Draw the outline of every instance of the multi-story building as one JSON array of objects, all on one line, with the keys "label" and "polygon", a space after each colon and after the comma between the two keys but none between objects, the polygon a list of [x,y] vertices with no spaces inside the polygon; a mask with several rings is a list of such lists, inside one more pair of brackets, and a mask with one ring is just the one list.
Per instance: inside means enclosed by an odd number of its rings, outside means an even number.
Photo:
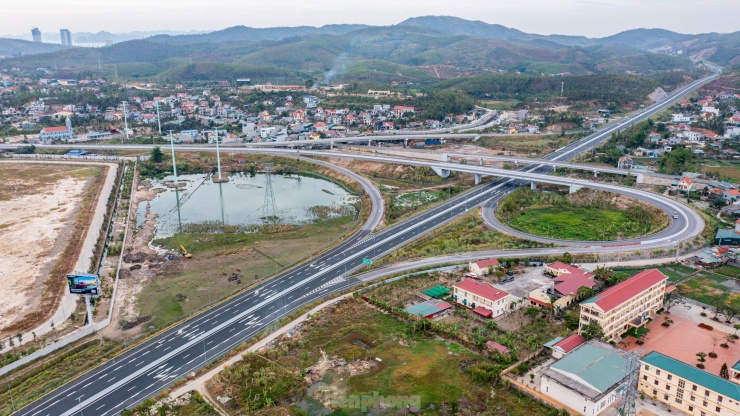
[{"label": "multi-story building", "polygon": [[453,286],[453,298],[456,303],[472,309],[474,313],[487,318],[496,317],[503,314],[510,308],[511,296],[508,292],[495,288],[492,284],[467,279]]},{"label": "multi-story building", "polygon": [[68,29],[60,29],[60,32],[61,44],[65,46],[72,46],[71,33]]},{"label": "multi-story building", "polygon": [[33,27],[31,33],[33,34],[32,35],[33,42],[42,43],[41,32],[37,27]]},{"label": "multi-story building", "polygon": [[581,304],[579,331],[586,325],[592,322],[596,322],[602,327],[606,340],[615,340],[630,328],[643,326],[647,322],[648,318],[655,315],[658,310],[662,308],[665,294],[667,277],[655,268],[643,271],[597,295]]},{"label": "multi-story building", "polygon": [[548,367],[543,371],[540,386],[540,391],[581,414],[591,416],[600,414],[619,399],[629,382],[629,357],[627,352],[604,342],[596,340],[592,340],[582,344]]},{"label": "multi-story building", "polygon": [[684,413],[697,416],[709,416],[736,415],[740,414],[740,386],[730,381],[699,369],[695,367],[654,351],[642,358],[639,377],[638,389],[646,395]]},{"label": "multi-story building", "polygon": [[46,127],[42,129],[38,137],[38,139],[42,141],[49,142],[56,140],[68,140],[74,138],[74,132],[72,128],[71,121],[69,118],[66,118],[66,122],[65,126],[55,127]]}]

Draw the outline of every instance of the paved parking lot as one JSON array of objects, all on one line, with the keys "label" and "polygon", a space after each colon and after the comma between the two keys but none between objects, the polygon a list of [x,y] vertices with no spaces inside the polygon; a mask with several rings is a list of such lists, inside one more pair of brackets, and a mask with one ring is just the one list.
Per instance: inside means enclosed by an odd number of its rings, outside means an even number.
[{"label": "paved parking lot", "polygon": [[494,286],[511,294],[520,298],[527,298],[531,292],[551,282],[553,280],[544,275],[545,266],[539,267],[529,267],[522,273],[516,274],[514,280],[510,282],[499,284],[494,284]]}]

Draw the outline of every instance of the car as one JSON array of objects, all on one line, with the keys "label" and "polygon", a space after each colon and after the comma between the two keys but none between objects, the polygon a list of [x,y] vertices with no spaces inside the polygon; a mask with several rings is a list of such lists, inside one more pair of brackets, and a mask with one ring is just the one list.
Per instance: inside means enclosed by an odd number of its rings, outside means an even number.
[{"label": "car", "polygon": [[679,217],[678,212],[674,212],[673,214],[673,218],[676,219],[680,218]]},{"label": "car", "polygon": [[87,288],[87,284],[83,282],[77,282],[75,286],[76,289],[85,289]]},{"label": "car", "polygon": [[464,275],[466,278],[479,279],[479,276],[475,273],[468,273]]}]

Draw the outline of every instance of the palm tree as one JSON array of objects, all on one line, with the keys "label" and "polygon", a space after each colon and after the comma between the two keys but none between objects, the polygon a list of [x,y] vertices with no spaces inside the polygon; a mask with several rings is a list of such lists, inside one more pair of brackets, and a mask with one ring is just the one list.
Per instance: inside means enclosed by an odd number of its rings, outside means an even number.
[{"label": "palm tree", "polygon": [[578,300],[587,299],[593,297],[596,293],[594,289],[584,286],[580,286],[576,292],[576,296]]}]

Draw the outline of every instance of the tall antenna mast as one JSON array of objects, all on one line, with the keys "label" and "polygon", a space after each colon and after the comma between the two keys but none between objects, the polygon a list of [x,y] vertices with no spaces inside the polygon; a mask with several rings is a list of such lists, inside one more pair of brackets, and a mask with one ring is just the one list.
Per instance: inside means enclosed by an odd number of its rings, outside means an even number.
[{"label": "tall antenna mast", "polygon": [[128,128],[127,119],[126,103],[127,102],[123,101],[123,109],[125,125],[125,132],[126,140],[130,139],[129,138]]},{"label": "tall antenna mast", "polygon": [[[218,130],[216,126],[214,129],[215,130],[215,134],[216,150],[217,155],[218,177],[218,181],[221,182],[222,180],[222,176],[220,160],[219,143],[219,141]],[[271,180],[267,180],[270,185],[271,188]],[[274,204],[274,199],[273,201],[273,206]]]},{"label": "tall antenna mast", "polygon": [[174,145],[173,136],[172,134],[173,130],[169,130],[170,141],[171,147],[171,153],[173,170],[174,178],[174,183],[177,188],[178,185],[178,179],[177,174],[176,163]]},{"label": "tall antenna mast", "polygon": [[161,125],[160,117],[160,113],[159,109],[158,100],[155,100],[155,104],[157,113],[157,116],[158,130],[161,137],[162,132]]},{"label": "tall antenna mast", "polygon": [[271,174],[273,166],[273,163],[265,163],[265,170],[266,178],[264,202],[262,207],[263,213],[263,220],[268,219],[277,220],[277,216],[275,203],[275,199],[272,186],[271,178]]}]

